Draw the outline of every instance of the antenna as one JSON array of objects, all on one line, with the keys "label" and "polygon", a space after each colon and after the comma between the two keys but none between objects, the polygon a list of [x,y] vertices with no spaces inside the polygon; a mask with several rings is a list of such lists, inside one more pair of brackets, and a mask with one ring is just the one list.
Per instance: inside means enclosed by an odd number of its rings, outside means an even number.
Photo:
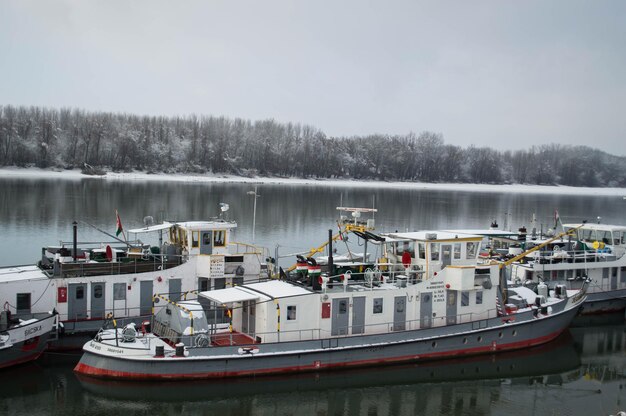
[{"label": "antenna", "polygon": [[221,212],[220,214],[220,218],[222,218],[225,213],[229,210],[229,204],[221,202],[219,204]]}]

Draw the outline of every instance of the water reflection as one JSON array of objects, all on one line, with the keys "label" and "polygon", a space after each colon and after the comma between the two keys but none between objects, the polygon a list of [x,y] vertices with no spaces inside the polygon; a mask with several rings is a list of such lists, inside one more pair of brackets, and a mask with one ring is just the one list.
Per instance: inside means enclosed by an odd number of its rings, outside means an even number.
[{"label": "water reflection", "polygon": [[154,383],[100,381],[87,378],[79,380],[71,371],[79,356],[63,356],[48,354],[45,360],[37,364],[15,368],[5,373],[0,393],[0,412],[7,415],[38,414],[77,414],[94,415],[118,413],[127,415],[140,414],[173,414],[272,415],[276,414],[361,415],[467,414],[472,415],[507,414],[610,414],[625,406],[626,357],[624,351],[626,328],[623,322],[619,325],[576,328],[544,346],[503,354],[400,366],[362,369],[353,371],[316,373],[285,377],[267,377],[198,382]]}]

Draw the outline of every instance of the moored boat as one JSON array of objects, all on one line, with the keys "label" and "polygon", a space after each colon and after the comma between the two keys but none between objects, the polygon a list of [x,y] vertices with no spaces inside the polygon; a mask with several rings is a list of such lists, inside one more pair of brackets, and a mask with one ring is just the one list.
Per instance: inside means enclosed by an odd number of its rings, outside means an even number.
[{"label": "moored boat", "polygon": [[[496,259],[507,263],[507,272],[510,280],[518,284],[543,282],[553,289],[559,284],[573,290],[581,288],[585,281],[589,280],[586,302],[581,310],[581,314],[591,314],[624,311],[626,307],[626,226],[590,223],[578,224],[563,224],[564,232],[554,238],[547,238],[539,236],[526,236],[526,228],[521,228],[518,235],[494,230],[480,232],[490,242],[485,258],[488,261]],[[503,250],[497,247],[508,247]],[[515,261],[509,260],[515,256]]]},{"label": "moored boat", "polygon": [[[85,341],[81,336],[91,338],[103,324],[108,315],[141,321],[143,316],[150,316],[152,309],[152,299],[154,292],[172,293],[172,299],[179,299],[186,291],[218,289],[266,278],[268,273],[265,259],[269,256],[266,249],[234,241],[233,232],[238,225],[234,222],[217,218],[205,221],[165,222],[127,231],[136,239],[126,241],[113,237],[111,242],[79,243],[75,224],[73,241],[43,248],[42,257],[37,265],[0,268],[0,301],[16,317],[53,310],[58,312],[63,334],[53,345],[57,348],[80,348]],[[139,239],[151,235],[158,245],[151,245]],[[73,342],[68,335],[78,335],[79,343]]]},{"label": "moored boat", "polygon": [[58,315],[55,313],[50,313],[34,314],[20,318],[12,317],[9,311],[5,310],[0,313],[0,369],[36,360],[43,352],[46,348],[48,339],[53,330],[56,329]]},{"label": "moored boat", "polygon": [[568,327],[585,298],[585,286],[575,291],[559,291],[541,295],[524,287],[508,288],[501,284],[501,264],[478,264],[478,248],[483,236],[433,231],[385,234],[374,239],[383,248],[384,258],[372,268],[359,273],[349,270],[337,275],[330,266],[318,279],[299,279],[300,283],[275,280],[198,293],[214,313],[223,307],[229,319],[227,327],[209,322],[210,316],[198,301],[176,302],[169,300],[159,308],[151,323],[151,330],[139,331],[132,325],[103,330],[83,347],[83,356],[74,370],[81,375],[118,379],[192,379],[303,372],[445,358],[521,349],[545,343],[555,338]]}]

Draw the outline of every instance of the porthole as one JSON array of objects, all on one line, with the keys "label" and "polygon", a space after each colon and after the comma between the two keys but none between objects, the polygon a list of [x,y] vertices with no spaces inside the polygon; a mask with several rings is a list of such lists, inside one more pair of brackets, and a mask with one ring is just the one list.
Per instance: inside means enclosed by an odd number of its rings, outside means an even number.
[{"label": "porthole", "polygon": [[517,336],[517,331],[515,330],[512,331],[512,336],[515,336],[513,337]]},{"label": "porthole", "polygon": [[482,342],[482,336],[479,336],[478,335],[477,340],[479,343]]},{"label": "porthole", "polygon": [[437,342],[432,342],[432,348],[436,348],[437,344]]},{"label": "porthole", "polygon": [[463,344],[467,344],[467,340],[468,342],[467,338],[463,338]]},{"label": "porthole", "polygon": [[501,338],[503,337],[503,333],[501,331],[498,333],[498,337]]}]

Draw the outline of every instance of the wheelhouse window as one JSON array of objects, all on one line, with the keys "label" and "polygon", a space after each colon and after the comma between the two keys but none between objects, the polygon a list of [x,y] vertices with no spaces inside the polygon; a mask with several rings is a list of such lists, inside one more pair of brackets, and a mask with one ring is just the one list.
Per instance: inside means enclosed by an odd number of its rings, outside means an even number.
[{"label": "wheelhouse window", "polygon": [[375,314],[379,314],[383,312],[383,298],[374,298],[373,301],[373,313]]},{"label": "wheelhouse window", "polygon": [[454,243],[453,253],[454,251],[453,258],[456,259],[461,259],[461,243]]},{"label": "wheelhouse window", "polygon": [[217,231],[213,231],[213,246],[216,247],[221,247],[225,245],[225,231],[223,230],[215,230]]},{"label": "wheelhouse window", "polygon": [[468,259],[472,259],[476,257],[476,243],[472,242],[467,242],[466,247],[466,258]]},{"label": "wheelhouse window", "polygon": [[439,244],[437,243],[432,243],[430,244],[431,260],[436,261],[438,261],[440,257],[439,256]]},{"label": "wheelhouse window", "polygon": [[287,306],[287,320],[290,321],[295,321],[297,316],[296,313],[297,309],[295,305],[289,305],[291,306]]},{"label": "wheelhouse window", "polygon": [[19,293],[17,294],[16,303],[17,314],[24,313],[30,313],[31,305],[31,294],[29,293]]},{"label": "wheelhouse window", "polygon": [[476,291],[476,304],[478,305],[483,303],[483,292],[481,291]]},{"label": "wheelhouse window", "polygon": [[469,291],[462,291],[461,294],[461,306],[469,306]]},{"label": "wheelhouse window", "polygon": [[425,244],[423,243],[418,243],[418,254],[420,259],[426,259],[425,248]]}]

